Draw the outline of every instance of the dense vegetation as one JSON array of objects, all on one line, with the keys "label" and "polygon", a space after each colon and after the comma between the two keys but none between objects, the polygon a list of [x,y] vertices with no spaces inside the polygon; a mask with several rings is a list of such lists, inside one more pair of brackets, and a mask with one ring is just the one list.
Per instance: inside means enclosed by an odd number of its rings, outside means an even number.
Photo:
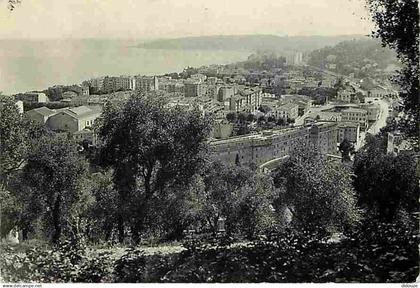
[{"label": "dense vegetation", "polygon": [[420,123],[420,109],[419,105],[420,85],[420,62],[419,64],[420,57],[419,38],[420,28],[419,23],[420,17],[418,0],[407,0],[403,1],[395,0],[366,0],[370,13],[377,28],[372,33],[373,36],[381,41],[382,46],[391,48],[396,52],[398,60],[403,65],[394,78],[394,82],[400,86],[401,90],[400,96],[402,100],[402,109],[404,113],[404,117],[399,121],[399,128],[405,135],[408,140],[412,140],[413,145],[419,148]]},{"label": "dense vegetation", "polygon": [[[205,118],[198,112],[164,108],[163,100],[133,95],[126,104],[108,105],[96,128],[102,144],[95,149],[85,150],[64,135],[55,134],[33,124],[20,115],[12,102],[5,101],[1,106],[1,134],[1,173],[2,236],[16,226],[27,240],[18,246],[2,246],[2,276],[5,281],[75,282],[322,282],[330,281],[341,282],[410,282],[415,280],[418,267],[417,232],[418,190],[414,156],[409,153],[396,156],[386,155],[383,144],[386,132],[373,137],[362,151],[357,153],[353,168],[343,164],[329,161],[310,145],[297,145],[290,158],[270,175],[240,164],[229,165],[213,160],[206,147],[211,119]],[[163,243],[176,240],[182,242],[185,250],[167,254],[146,253],[138,245]],[[119,242],[116,248],[109,248]]]},{"label": "dense vegetation", "polygon": [[[5,236],[13,228],[19,228],[27,241],[15,248],[4,244],[0,253],[1,280],[15,282],[331,282],[414,282],[419,272],[418,204],[419,194],[418,156],[410,152],[395,155],[387,154],[385,148],[388,126],[376,136],[369,137],[365,146],[356,153],[353,166],[329,161],[312,147],[303,145],[295,148],[288,159],[271,174],[264,174],[251,167],[243,167],[239,160],[234,167],[213,160],[205,150],[211,119],[203,118],[198,111],[183,111],[165,108],[160,100],[134,96],[124,105],[108,105],[97,128],[102,145],[89,151],[80,149],[80,144],[35,125],[19,114],[13,102],[5,100],[0,105],[0,173],[1,235]],[[398,57],[404,66],[399,77],[406,119],[402,123],[407,137],[418,138],[418,2],[413,0],[401,1],[367,0],[379,29],[376,34],[384,44],[396,49]],[[386,65],[368,50],[355,50],[338,57],[352,42],[331,49],[312,53],[314,65],[324,65],[326,61],[336,61],[336,69],[346,74]],[[147,240],[159,243],[175,239],[183,241],[184,251],[171,254],[148,254],[138,246]],[[117,241],[126,248],[120,256],[108,247]],[[11,10],[20,1],[9,0]]]},{"label": "dense vegetation", "polygon": [[342,41],[353,39],[363,38],[363,36],[354,35],[332,36],[288,36],[264,35],[228,35],[224,36],[215,36],[193,37],[171,39],[155,40],[138,45],[143,48],[158,49],[184,49],[205,50],[209,49],[218,50],[234,50],[239,51],[243,50],[250,51],[264,50],[279,51],[308,51],[321,48],[330,45],[334,45]]},{"label": "dense vegetation", "polygon": [[327,47],[312,51],[309,56],[308,64],[323,69],[330,69],[327,65],[334,64],[336,69],[331,69],[339,74],[346,75],[353,73],[356,78],[362,79],[368,77],[373,77],[377,74],[376,69],[385,70],[390,64],[397,65],[398,63],[395,54],[392,50],[382,47],[378,41],[374,40],[362,39],[364,40],[354,40],[341,42],[336,45],[331,47]]}]

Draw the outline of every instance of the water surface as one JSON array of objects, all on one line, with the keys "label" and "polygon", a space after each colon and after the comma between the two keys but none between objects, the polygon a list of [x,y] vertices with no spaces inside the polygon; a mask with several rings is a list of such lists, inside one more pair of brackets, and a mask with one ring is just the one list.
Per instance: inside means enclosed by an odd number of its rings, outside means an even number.
[{"label": "water surface", "polygon": [[0,91],[6,94],[35,90],[41,90],[56,84],[76,84],[93,77],[109,75],[115,76],[122,75],[156,75],[171,72],[179,72],[188,66],[196,67],[213,64],[225,64],[245,60],[251,52],[241,51],[189,50],[168,50],[146,49],[134,47],[140,41],[128,40],[75,40],[0,40]]}]

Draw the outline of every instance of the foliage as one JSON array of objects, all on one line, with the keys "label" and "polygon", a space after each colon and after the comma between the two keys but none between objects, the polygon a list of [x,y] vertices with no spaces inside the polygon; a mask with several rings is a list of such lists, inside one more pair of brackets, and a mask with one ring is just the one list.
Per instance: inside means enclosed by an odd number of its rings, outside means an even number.
[{"label": "foliage", "polygon": [[350,176],[350,171],[344,166],[339,163],[330,162],[310,145],[301,145],[295,149],[292,155],[273,174],[275,186],[285,191],[280,195],[280,202],[287,206],[293,215],[292,223],[297,227],[313,231],[321,229],[325,232],[330,232],[336,230],[341,231],[345,228],[358,222],[360,218],[360,212],[356,206],[356,197]]},{"label": "foliage", "polygon": [[318,87],[314,88],[310,87],[304,87],[296,92],[300,95],[305,95],[309,96],[314,100],[313,104],[318,105],[324,105],[327,100],[332,98],[336,96],[337,92],[338,91],[334,88],[324,87]]},{"label": "foliage", "polygon": [[232,235],[238,232],[242,233],[249,237],[253,237],[258,232],[268,228],[274,221],[274,216],[270,205],[274,199],[276,192],[269,178],[258,174],[246,167],[240,166],[230,166],[216,161],[209,164],[201,176],[193,195],[195,201],[191,202],[196,212],[197,226],[202,225],[201,229],[216,234],[218,230],[218,220],[222,218],[226,219],[226,231],[228,235]]},{"label": "foliage", "polygon": [[268,70],[275,69],[284,68],[286,63],[286,58],[282,56],[279,56],[275,53],[271,51],[259,51],[251,55],[250,55],[246,61],[242,62],[240,66],[246,69],[253,70]]},{"label": "foliage", "polygon": [[417,0],[366,0],[371,15],[376,25],[376,29],[372,34],[375,38],[379,38],[383,46],[386,46],[392,49],[397,53],[397,57],[403,66],[395,80],[400,86],[403,92],[399,94],[403,101],[403,108],[406,117],[400,123],[400,129],[404,132],[407,137],[418,141],[419,131],[419,110],[419,76],[420,72],[419,55],[419,4]]},{"label": "foliage", "polygon": [[229,112],[228,114],[227,112],[226,118],[228,121],[232,123],[236,121],[237,117],[237,116],[235,112]]},{"label": "foliage", "polygon": [[24,161],[29,142],[26,124],[23,117],[19,112],[13,100],[5,100],[0,103],[0,185],[5,185],[10,174],[20,168]]},{"label": "foliage", "polygon": [[48,228],[52,228],[51,238],[53,242],[58,243],[63,230],[68,229],[69,219],[73,216],[78,217],[89,202],[89,194],[83,185],[84,176],[87,171],[86,164],[77,151],[77,145],[61,137],[57,136],[55,137],[45,137],[40,139],[32,148],[27,159],[27,163],[23,169],[22,175],[22,179],[27,187],[27,193],[26,197],[34,197],[39,205],[38,216],[42,216]]},{"label": "foliage", "polygon": [[92,282],[96,283],[101,282],[108,282],[112,281],[111,275],[112,271],[112,261],[108,253],[95,253],[89,254],[85,247],[78,245],[70,241],[63,241],[57,246],[47,249],[37,248],[33,248],[22,254],[16,253],[13,248],[8,248],[4,251],[4,261],[2,261],[1,270],[3,279],[7,282],[37,282],[41,283],[62,282]]},{"label": "foliage", "polygon": [[119,194],[119,214],[118,225],[120,242],[124,237],[124,222],[130,225],[133,233],[133,240],[138,242],[147,225],[148,218],[152,209],[151,204],[154,200],[165,195],[168,189],[184,185],[188,183],[191,176],[199,170],[203,163],[206,149],[206,140],[209,134],[211,126],[211,119],[202,117],[198,110],[186,111],[178,107],[165,109],[163,100],[159,98],[149,98],[139,95],[133,95],[123,107],[107,105],[99,122],[98,135],[102,143],[100,156],[104,165],[112,167],[114,172],[114,182]]},{"label": "foliage", "polygon": [[146,262],[144,254],[142,250],[136,249],[128,249],[127,253],[125,254],[115,262],[115,273],[117,282],[130,283],[143,282],[144,278],[143,275],[145,271],[145,262]]},{"label": "foliage", "polygon": [[354,187],[358,193],[359,205],[366,207],[373,213],[378,213],[379,218],[389,221],[394,220],[400,209],[410,212],[418,211],[418,200],[419,190],[418,183],[419,179],[416,175],[416,160],[413,154],[409,153],[405,153],[395,156],[388,154],[384,151],[383,144],[381,137],[370,137],[369,143],[356,153],[354,164],[354,170],[356,177],[354,183]]},{"label": "foliage", "polygon": [[354,153],[354,145],[351,143],[346,139],[345,139],[340,143],[339,148],[340,153],[341,151],[342,157],[342,161],[350,161],[350,155]]},{"label": "foliage", "polygon": [[309,64],[322,69],[328,69],[328,64],[336,64],[336,70],[339,74],[347,75],[354,73],[356,78],[364,78],[368,76],[372,76],[376,71],[376,69],[385,69],[390,64],[396,64],[395,54],[389,49],[383,49],[378,41],[367,39],[355,40],[341,42],[332,47],[325,47],[321,49],[312,51],[309,57]]},{"label": "foliage", "polygon": [[94,200],[86,212],[87,217],[89,220],[89,238],[94,241],[98,241],[101,239],[107,241],[111,240],[112,234],[118,214],[118,194],[114,187],[112,179],[112,171],[105,171],[93,174],[90,178],[91,184],[92,196]]},{"label": "foliage", "polygon": [[17,175],[25,163],[32,145],[43,135],[48,135],[48,131],[44,128],[34,123],[23,115],[19,113],[17,106],[13,100],[2,98],[0,105],[0,174],[1,208],[1,219],[2,223],[1,232],[2,236],[6,235],[17,223],[22,227],[22,210],[25,206],[34,205],[34,203],[22,201],[24,199],[19,196],[26,196],[21,191],[21,187],[13,187],[15,182],[21,183],[21,180],[16,180]]},{"label": "foliage", "polygon": [[171,282],[192,282],[196,283],[207,282],[236,282],[338,282],[414,282],[417,275],[418,263],[418,239],[414,231],[401,229],[400,225],[371,222],[366,228],[365,224],[354,230],[339,242],[332,242],[325,239],[316,234],[305,231],[298,233],[292,229],[280,233],[274,232],[246,245],[233,246],[216,246],[182,252],[175,268],[166,274],[165,280]]},{"label": "foliage", "polygon": [[[249,243],[224,244],[220,242],[224,238],[204,239],[193,239],[184,245],[187,249],[177,254],[163,254],[147,255],[139,248],[130,248],[120,257],[116,259],[106,252],[93,253],[82,247],[78,248],[69,242],[64,242],[62,247],[49,250],[32,249],[20,255],[10,248],[4,249],[0,255],[1,273],[5,282],[113,282],[144,282],[201,283],[205,282],[238,283],[249,282],[253,283],[264,282],[285,283],[295,282],[373,282],[410,283],[415,281],[418,273],[418,231],[414,225],[402,225],[398,222],[386,223],[368,217],[364,222],[350,230],[338,241],[331,241],[316,232],[291,230],[275,231],[262,235],[257,239]],[[74,254],[83,255],[75,259]]]},{"label": "foliage", "polygon": [[2,238],[6,237],[9,232],[15,227],[18,222],[19,216],[20,204],[18,200],[14,194],[0,186],[0,207],[1,213],[0,217],[1,217],[0,237]]}]

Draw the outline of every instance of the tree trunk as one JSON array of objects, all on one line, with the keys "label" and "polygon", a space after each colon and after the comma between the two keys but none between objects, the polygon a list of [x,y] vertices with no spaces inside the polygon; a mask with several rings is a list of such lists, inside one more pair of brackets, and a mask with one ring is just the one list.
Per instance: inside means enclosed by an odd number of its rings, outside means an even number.
[{"label": "tree trunk", "polygon": [[123,215],[119,215],[118,218],[117,222],[118,230],[118,239],[119,243],[123,243],[125,237],[124,226],[124,222]]},{"label": "tree trunk", "polygon": [[24,241],[28,240],[28,230],[25,226],[22,230],[22,241]]},{"label": "tree trunk", "polygon": [[60,213],[61,200],[60,197],[62,196],[58,195],[56,201],[55,201],[52,213],[53,221],[53,225],[54,229],[52,237],[52,242],[57,245],[60,239],[61,233]]}]

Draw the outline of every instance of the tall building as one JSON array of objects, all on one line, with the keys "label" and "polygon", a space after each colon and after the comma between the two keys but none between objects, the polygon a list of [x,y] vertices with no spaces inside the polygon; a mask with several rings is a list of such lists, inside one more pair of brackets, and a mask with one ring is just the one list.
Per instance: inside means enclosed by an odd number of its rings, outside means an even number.
[{"label": "tall building", "polygon": [[199,81],[187,80],[184,84],[184,93],[185,97],[199,97],[201,96],[203,91],[202,86],[202,85]]},{"label": "tall building", "polygon": [[158,91],[159,87],[158,78],[154,76],[135,76],[134,81],[134,85],[133,85],[136,91],[139,91],[145,93],[152,91]]},{"label": "tall building", "polygon": [[118,91],[123,91],[130,90],[131,88],[131,79],[129,76],[125,76],[113,77],[106,76],[103,81],[103,91],[107,93],[110,93]]}]

